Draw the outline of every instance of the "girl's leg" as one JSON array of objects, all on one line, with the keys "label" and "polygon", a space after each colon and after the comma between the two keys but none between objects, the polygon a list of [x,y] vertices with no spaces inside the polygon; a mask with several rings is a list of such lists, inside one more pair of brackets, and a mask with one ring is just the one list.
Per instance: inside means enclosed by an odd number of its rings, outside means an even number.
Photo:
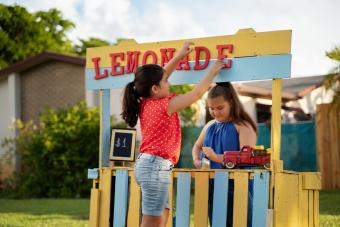
[{"label": "girl's leg", "polygon": [[169,209],[165,208],[164,211],[162,220],[162,224],[161,227],[165,227],[168,221],[169,215]]},{"label": "girl's leg", "polygon": [[142,220],[141,227],[165,227],[167,223],[169,216],[169,209],[165,208],[167,209],[164,209],[163,216],[159,216],[143,215]]},{"label": "girl's leg", "polygon": [[143,215],[142,220],[141,227],[161,227],[162,225],[163,216],[155,216],[147,215]]}]

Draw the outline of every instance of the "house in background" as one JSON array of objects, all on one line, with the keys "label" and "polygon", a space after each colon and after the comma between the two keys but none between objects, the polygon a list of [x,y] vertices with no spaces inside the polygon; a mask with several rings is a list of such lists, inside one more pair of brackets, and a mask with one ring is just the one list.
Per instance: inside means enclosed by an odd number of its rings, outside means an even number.
[{"label": "house in background", "polygon": [[[40,112],[47,108],[60,108],[74,105],[80,101],[86,99],[84,74],[85,58],[65,55],[56,53],[46,52],[27,58],[22,61],[0,70],[0,139],[15,137],[17,133],[13,128],[15,119],[21,119],[25,122],[29,120],[37,122]],[[20,170],[20,161],[14,154],[12,157],[4,155],[5,150],[0,147],[0,159],[1,163],[0,170],[2,177],[12,173],[12,170]],[[6,163],[13,163],[7,167]],[[3,160],[8,157],[12,160]]]}]

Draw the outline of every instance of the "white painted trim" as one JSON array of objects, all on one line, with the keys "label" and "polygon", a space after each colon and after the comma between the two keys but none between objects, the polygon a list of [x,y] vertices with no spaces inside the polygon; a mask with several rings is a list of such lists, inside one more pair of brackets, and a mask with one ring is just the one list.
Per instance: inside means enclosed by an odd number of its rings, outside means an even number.
[{"label": "white painted trim", "polygon": [[[14,73],[9,75],[8,80],[8,109],[7,107],[9,114],[9,124],[13,124],[17,119],[21,118],[21,87],[20,74],[16,73]],[[14,164],[16,172],[20,172],[21,168],[20,156],[16,153],[14,155]],[[17,129],[15,127],[14,130],[9,133],[11,133],[11,137],[16,137],[19,133]]]}]

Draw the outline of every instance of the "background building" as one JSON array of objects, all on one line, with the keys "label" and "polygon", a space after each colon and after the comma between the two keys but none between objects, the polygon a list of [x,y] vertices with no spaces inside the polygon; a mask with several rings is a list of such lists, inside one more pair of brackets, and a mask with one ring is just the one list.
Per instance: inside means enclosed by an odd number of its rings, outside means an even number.
[{"label": "background building", "polygon": [[[39,54],[0,70],[0,139],[15,137],[17,132],[14,128],[14,123],[15,119],[21,119],[25,122],[31,120],[37,123],[40,113],[46,108],[59,108],[73,105],[86,98],[85,89],[84,74],[85,60],[84,58],[48,52],[43,52]],[[0,146],[0,159],[2,166],[0,168],[2,176],[6,176],[14,170],[20,169],[20,162],[16,154],[10,155],[4,155],[6,151]]]}]

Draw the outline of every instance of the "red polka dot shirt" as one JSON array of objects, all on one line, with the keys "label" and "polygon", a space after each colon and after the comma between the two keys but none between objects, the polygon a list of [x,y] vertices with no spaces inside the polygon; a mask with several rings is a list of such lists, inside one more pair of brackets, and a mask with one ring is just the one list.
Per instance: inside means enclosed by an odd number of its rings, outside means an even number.
[{"label": "red polka dot shirt", "polygon": [[142,99],[141,105],[140,118],[141,129],[142,139],[140,149],[140,153],[146,153],[159,156],[166,159],[170,160],[174,165],[178,162],[180,152],[181,142],[181,133],[180,122],[177,111],[170,116],[168,116],[167,111],[168,104],[171,99],[176,94],[172,94],[164,98],[156,99]]}]

